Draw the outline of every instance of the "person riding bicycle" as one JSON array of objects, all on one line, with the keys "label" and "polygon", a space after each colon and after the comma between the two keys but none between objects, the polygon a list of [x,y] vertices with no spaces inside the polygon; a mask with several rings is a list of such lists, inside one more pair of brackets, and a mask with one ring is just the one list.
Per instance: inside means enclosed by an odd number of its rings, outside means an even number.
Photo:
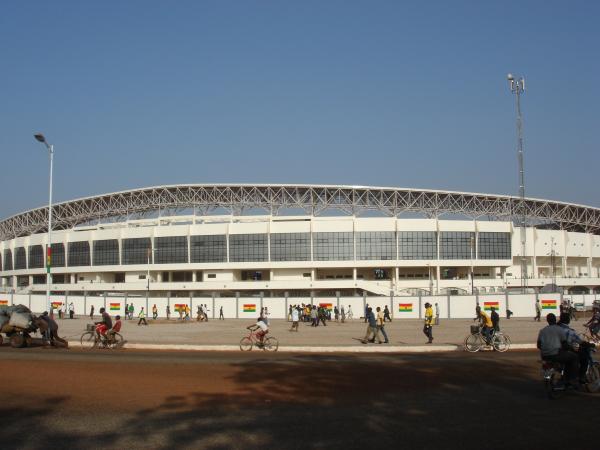
[{"label": "person riding bicycle", "polygon": [[106,333],[108,340],[108,342],[113,342],[116,333],[119,333],[121,329],[122,324],[120,315],[117,315],[115,319],[117,319],[116,320],[112,328]]},{"label": "person riding bicycle", "polygon": [[101,307],[99,311],[100,311],[102,319],[100,322],[95,322],[96,328],[96,333],[99,339],[106,338],[106,332],[112,329],[112,321],[109,314],[106,311],[104,307]]},{"label": "person riding bicycle", "polygon": [[567,333],[565,329],[557,324],[556,316],[550,312],[546,317],[548,325],[539,331],[537,343],[537,347],[540,351],[542,360],[549,362],[564,364],[565,370],[565,378],[567,382],[577,386],[578,356],[574,352],[568,349],[567,337]]},{"label": "person riding bicycle", "polygon": [[252,331],[256,331],[256,336],[259,340],[260,345],[263,345],[264,341],[264,337],[268,332],[268,325],[264,322],[262,317],[259,317],[256,323],[247,327],[248,330]]},{"label": "person riding bicycle", "polygon": [[481,327],[481,332],[485,339],[487,344],[489,344],[492,336],[492,331],[494,328],[492,321],[485,311],[479,308],[478,312],[479,316],[479,324]]},{"label": "person riding bicycle", "polygon": [[588,342],[580,338],[580,337],[574,329],[569,326],[571,317],[570,312],[561,313],[558,325],[566,332],[566,342],[570,350],[577,353],[579,361],[579,379],[580,383],[585,384],[586,382],[586,374],[590,357],[590,350],[595,347],[594,344]]},{"label": "person riding bicycle", "polygon": [[584,326],[589,329],[591,336],[596,339],[600,339],[599,333],[600,331],[600,305],[595,304],[593,307],[593,312],[592,317]]}]

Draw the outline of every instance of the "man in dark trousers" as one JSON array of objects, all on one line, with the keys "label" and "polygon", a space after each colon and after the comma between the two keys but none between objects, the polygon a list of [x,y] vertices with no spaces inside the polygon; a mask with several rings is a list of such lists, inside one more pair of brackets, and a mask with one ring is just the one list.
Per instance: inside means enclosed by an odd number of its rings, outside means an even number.
[{"label": "man in dark trousers", "polygon": [[496,311],[495,307],[492,307],[491,310],[490,318],[492,322],[493,328],[496,332],[500,331],[499,325],[500,317]]}]

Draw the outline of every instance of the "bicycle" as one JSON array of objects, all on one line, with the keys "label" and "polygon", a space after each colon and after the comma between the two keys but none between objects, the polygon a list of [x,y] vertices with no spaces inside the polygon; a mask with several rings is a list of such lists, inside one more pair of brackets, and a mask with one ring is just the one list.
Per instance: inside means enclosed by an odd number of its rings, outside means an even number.
[{"label": "bicycle", "polygon": [[465,350],[473,353],[490,346],[496,351],[501,352],[506,352],[510,347],[510,339],[505,335],[492,329],[489,338],[489,340],[483,335],[480,327],[476,325],[471,325],[471,334],[466,337],[464,343]]},{"label": "bicycle", "polygon": [[272,336],[268,337],[264,337],[262,344],[260,340],[255,331],[250,331],[250,334],[240,340],[240,350],[245,351],[251,351],[254,346],[261,348],[266,351],[277,351],[279,344],[278,340]]},{"label": "bicycle", "polygon": [[86,325],[86,331],[81,336],[80,341],[82,349],[90,350],[97,347],[101,348],[114,349],[120,348],[124,345],[124,340],[121,334],[117,332],[112,333],[112,338],[110,341],[103,336],[99,337],[96,331],[96,326],[91,324]]}]

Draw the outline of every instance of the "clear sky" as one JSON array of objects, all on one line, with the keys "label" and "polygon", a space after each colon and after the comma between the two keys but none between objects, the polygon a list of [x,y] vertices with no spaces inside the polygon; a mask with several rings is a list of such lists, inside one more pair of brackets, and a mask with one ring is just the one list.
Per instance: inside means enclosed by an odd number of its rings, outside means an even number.
[{"label": "clear sky", "polygon": [[523,95],[526,195],[600,207],[598,180],[600,129],[600,2],[592,1],[293,1],[34,1],[4,0],[0,5],[0,165],[0,219],[48,203],[48,162],[45,149],[32,136],[39,130],[55,145],[55,201],[140,187],[185,183],[312,183],[408,187],[518,195],[514,96],[508,90],[506,72],[525,75],[527,92]]}]

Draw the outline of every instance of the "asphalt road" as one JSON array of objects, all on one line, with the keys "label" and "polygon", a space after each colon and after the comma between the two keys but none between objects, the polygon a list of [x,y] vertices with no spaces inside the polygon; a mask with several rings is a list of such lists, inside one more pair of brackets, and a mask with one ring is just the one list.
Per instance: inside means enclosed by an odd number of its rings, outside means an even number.
[{"label": "asphalt road", "polygon": [[291,354],[188,352],[83,351],[39,348],[15,349],[0,347],[2,382],[0,386],[0,449],[180,448],[211,449],[359,448],[460,449],[591,448],[597,441],[596,415],[600,409],[600,395],[571,392],[556,401],[546,399],[535,352],[521,352],[468,354],[460,352],[406,355]]}]

